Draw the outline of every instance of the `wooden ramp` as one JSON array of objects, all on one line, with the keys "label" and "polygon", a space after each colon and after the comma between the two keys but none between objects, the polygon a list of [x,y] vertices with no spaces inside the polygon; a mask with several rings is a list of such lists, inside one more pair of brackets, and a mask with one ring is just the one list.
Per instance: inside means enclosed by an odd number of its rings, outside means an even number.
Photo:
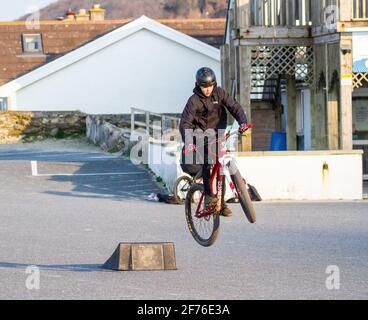
[{"label": "wooden ramp", "polygon": [[121,242],[118,246],[110,258],[104,263],[103,268],[120,271],[143,271],[166,270],[176,270],[176,261],[174,244],[170,242],[166,243],[125,243]]}]

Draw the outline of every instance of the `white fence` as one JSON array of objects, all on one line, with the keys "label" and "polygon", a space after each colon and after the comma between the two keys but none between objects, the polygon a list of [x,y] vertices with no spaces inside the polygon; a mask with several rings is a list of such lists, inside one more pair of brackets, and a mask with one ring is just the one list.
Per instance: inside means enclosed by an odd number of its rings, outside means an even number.
[{"label": "white fence", "polygon": [[[131,108],[131,132],[133,132],[139,128],[145,131],[150,134],[159,131],[161,135],[168,130],[177,129],[179,126],[180,118],[163,114],[161,113],[156,113],[141,109],[137,108]],[[138,121],[136,117],[137,114],[144,114],[145,118],[145,121]]]}]

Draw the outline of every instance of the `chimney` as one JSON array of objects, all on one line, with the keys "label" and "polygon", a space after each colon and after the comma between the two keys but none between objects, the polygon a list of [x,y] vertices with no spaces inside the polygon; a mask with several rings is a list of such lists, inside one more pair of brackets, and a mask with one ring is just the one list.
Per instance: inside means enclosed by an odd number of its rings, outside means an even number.
[{"label": "chimney", "polygon": [[66,19],[69,20],[75,20],[75,14],[72,10],[70,7],[66,13]]},{"label": "chimney", "polygon": [[89,19],[89,15],[87,14],[87,10],[85,9],[80,9],[78,14],[76,14],[76,20],[79,21],[88,21]]},{"label": "chimney", "polygon": [[106,10],[101,8],[100,5],[101,4],[94,4],[92,8],[89,11],[90,16],[90,20],[94,21],[99,20],[104,20],[105,18],[105,12]]}]

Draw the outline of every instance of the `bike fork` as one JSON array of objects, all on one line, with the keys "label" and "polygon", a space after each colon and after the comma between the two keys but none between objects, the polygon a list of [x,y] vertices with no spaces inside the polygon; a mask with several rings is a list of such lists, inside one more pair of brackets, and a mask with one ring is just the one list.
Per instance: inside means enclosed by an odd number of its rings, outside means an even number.
[{"label": "bike fork", "polygon": [[[225,176],[234,195],[237,196],[240,194],[239,190],[237,189],[232,180],[231,177],[229,169],[227,166],[223,166],[224,169],[223,170]],[[245,179],[243,177],[242,180],[245,185],[247,184]]]},{"label": "bike fork", "polygon": [[215,211],[217,214],[220,213],[220,212],[222,208],[222,200],[223,186],[222,182],[223,176],[219,174],[218,173],[217,186],[217,202],[216,206]]}]

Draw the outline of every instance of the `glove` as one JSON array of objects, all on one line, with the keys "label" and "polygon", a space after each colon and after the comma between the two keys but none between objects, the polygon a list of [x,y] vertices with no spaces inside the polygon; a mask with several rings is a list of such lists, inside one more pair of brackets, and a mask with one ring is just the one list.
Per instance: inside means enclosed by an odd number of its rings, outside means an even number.
[{"label": "glove", "polygon": [[238,131],[241,135],[242,134],[246,131],[252,128],[252,125],[251,124],[243,123],[242,123],[239,128]]},{"label": "glove", "polygon": [[197,146],[193,144],[189,144],[183,151],[184,154],[187,154],[194,151],[196,152],[197,150]]}]

